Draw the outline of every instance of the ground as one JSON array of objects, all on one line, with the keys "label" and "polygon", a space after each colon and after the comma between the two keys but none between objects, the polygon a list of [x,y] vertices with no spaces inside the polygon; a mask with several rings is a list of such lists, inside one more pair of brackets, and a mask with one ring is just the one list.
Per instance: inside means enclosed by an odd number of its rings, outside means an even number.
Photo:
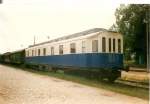
[{"label": "ground", "polygon": [[0,104],[148,104],[148,101],[139,98],[128,96],[121,94],[105,90],[87,86],[76,83],[55,78],[36,74],[25,71],[20,70],[6,66],[0,65]]}]

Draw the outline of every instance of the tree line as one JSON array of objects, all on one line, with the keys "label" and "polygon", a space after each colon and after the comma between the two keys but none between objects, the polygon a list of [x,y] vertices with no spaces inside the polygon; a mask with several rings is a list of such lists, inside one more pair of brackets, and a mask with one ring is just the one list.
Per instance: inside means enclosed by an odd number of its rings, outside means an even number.
[{"label": "tree line", "polygon": [[141,64],[146,65],[147,61],[147,45],[150,27],[149,28],[150,10],[150,5],[148,4],[133,4],[125,5],[121,4],[119,8],[116,9],[115,15],[116,19],[116,23],[111,26],[110,30],[113,31],[117,31],[123,34],[124,40],[124,57],[125,61],[133,60],[135,64]]}]

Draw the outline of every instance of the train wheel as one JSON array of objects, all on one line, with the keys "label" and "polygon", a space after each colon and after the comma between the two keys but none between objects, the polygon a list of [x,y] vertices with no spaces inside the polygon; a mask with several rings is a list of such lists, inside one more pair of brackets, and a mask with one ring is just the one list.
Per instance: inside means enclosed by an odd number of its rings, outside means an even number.
[{"label": "train wheel", "polygon": [[107,77],[108,81],[112,83],[119,77],[121,76],[121,71],[117,70],[112,70],[114,71],[111,71],[110,75]]}]

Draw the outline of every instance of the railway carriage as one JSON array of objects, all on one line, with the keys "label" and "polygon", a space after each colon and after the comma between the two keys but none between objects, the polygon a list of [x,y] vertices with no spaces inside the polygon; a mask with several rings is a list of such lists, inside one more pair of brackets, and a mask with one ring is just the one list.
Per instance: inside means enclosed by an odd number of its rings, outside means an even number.
[{"label": "railway carriage", "polygon": [[56,39],[41,43],[29,46],[29,47],[25,49],[25,63],[27,64],[34,65],[38,65],[40,66],[45,65],[52,68],[53,67],[58,67],[62,68],[66,67],[77,68],[88,68],[89,70],[98,69],[100,73],[103,73],[99,76],[106,77],[111,81],[115,81],[114,80],[121,75],[121,69],[123,69],[123,39],[122,35],[116,32],[109,31],[105,29],[101,28],[96,28],[85,31],[66,36]]},{"label": "railway carriage", "polygon": [[10,63],[10,52],[8,52],[1,55],[1,57],[0,62],[3,63]]},{"label": "railway carriage", "polygon": [[10,52],[5,53],[0,56],[0,61],[1,63],[14,64],[24,64],[25,60],[24,61],[25,55],[25,50],[23,50],[25,49],[21,50]]}]

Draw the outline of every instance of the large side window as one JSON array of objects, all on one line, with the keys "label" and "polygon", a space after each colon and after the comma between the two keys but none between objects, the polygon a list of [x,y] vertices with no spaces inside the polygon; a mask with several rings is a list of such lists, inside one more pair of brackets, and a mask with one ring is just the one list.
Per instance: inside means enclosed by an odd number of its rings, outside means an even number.
[{"label": "large side window", "polygon": [[115,39],[113,39],[113,52],[115,52],[115,46],[116,42],[115,44]]},{"label": "large side window", "polygon": [[63,45],[59,45],[59,54],[62,55],[63,53]]},{"label": "large side window", "polygon": [[121,53],[121,39],[118,39],[118,53]]},{"label": "large side window", "polygon": [[70,53],[76,53],[76,44],[75,43],[71,43],[70,46]]},{"label": "large side window", "polygon": [[98,40],[92,40],[92,52],[98,52]]},{"label": "large side window", "polygon": [[43,48],[43,54],[45,57],[46,53],[46,48]]},{"label": "large side window", "polygon": [[86,46],[85,41],[82,41],[82,53],[85,53],[86,49]]},{"label": "large side window", "polygon": [[51,55],[54,55],[54,47],[51,47]]},{"label": "large side window", "polygon": [[106,38],[104,36],[102,39],[102,52],[106,52]]},{"label": "large side window", "polygon": [[109,52],[111,52],[111,38],[109,38]]},{"label": "large side window", "polygon": [[38,56],[40,56],[40,49],[38,49]]}]

